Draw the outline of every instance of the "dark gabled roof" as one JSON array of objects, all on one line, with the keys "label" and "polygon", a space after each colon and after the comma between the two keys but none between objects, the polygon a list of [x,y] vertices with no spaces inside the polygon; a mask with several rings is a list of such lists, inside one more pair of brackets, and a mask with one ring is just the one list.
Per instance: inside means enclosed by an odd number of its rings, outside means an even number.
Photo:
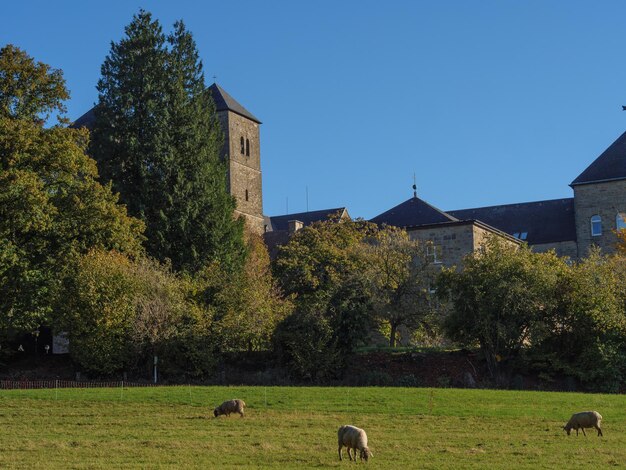
[{"label": "dark gabled roof", "polygon": [[342,215],[345,213],[349,218],[349,216],[345,207],[339,207],[341,208],[325,209],[321,210],[297,213],[278,216],[274,216],[268,217],[272,226],[268,226],[268,231],[288,231],[289,227],[288,225],[289,221],[296,220],[302,222],[303,226],[307,226],[315,222],[327,220],[332,216],[338,213]]},{"label": "dark gabled roof", "polygon": [[240,115],[260,124],[261,124],[261,121],[253,115],[240,104],[218,85],[214,82],[208,89],[215,103],[217,111],[221,111],[228,110]]},{"label": "dark gabled roof", "polygon": [[385,224],[398,227],[413,227],[423,225],[454,221],[458,221],[457,218],[432,206],[419,198],[415,196],[414,197],[371,219],[370,221],[379,224]]},{"label": "dark gabled roof", "polygon": [[574,198],[569,198],[514,204],[468,209],[448,211],[448,213],[460,219],[476,219],[511,235],[516,234],[527,233],[526,241],[531,245],[576,240],[574,212]]},{"label": "dark gabled roof", "polygon": [[75,128],[80,128],[85,127],[91,130],[94,128],[95,122],[96,117],[95,116],[94,107],[89,110],[72,123],[70,127]]},{"label": "dark gabled roof", "polygon": [[621,179],[626,179],[626,131],[614,142],[595,160],[571,183],[571,186],[606,181]]}]

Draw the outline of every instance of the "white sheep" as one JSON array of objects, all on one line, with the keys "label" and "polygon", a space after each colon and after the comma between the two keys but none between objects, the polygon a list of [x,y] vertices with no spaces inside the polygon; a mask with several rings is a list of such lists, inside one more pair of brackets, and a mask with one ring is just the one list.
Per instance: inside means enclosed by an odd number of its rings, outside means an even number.
[{"label": "white sheep", "polygon": [[357,455],[357,449],[359,452],[359,456],[361,460],[365,460],[367,462],[369,457],[373,457],[372,453],[367,446],[368,440],[366,433],[364,430],[354,426],[348,425],[343,425],[338,430],[338,449],[339,459],[342,460],[342,447],[346,447],[348,450],[348,455],[351,461],[353,460],[350,450],[354,449],[354,461],[356,461]]},{"label": "white sheep", "polygon": [[585,428],[596,428],[598,432],[598,436],[603,436],[601,425],[602,416],[596,411],[585,411],[587,412],[574,413],[572,416],[563,428],[567,433],[567,435],[570,435],[571,428],[576,430],[576,435],[578,435],[578,431],[580,428],[586,437]]},{"label": "white sheep", "polygon": [[232,399],[224,402],[219,406],[214,409],[214,416],[217,417],[221,415],[225,415],[230,416],[231,413],[239,413],[241,417],[244,417],[244,408],[246,405],[244,401],[239,399]]}]

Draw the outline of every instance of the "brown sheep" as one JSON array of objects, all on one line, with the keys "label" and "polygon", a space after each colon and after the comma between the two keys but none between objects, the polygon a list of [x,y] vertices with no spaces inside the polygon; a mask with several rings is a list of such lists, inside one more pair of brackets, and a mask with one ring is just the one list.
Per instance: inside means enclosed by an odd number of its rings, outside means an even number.
[{"label": "brown sheep", "polygon": [[602,416],[597,411],[587,411],[585,412],[575,413],[566,424],[563,428],[569,436],[572,428],[576,430],[576,435],[578,435],[578,431],[580,428],[586,437],[585,428],[596,428],[598,432],[598,436],[603,436],[601,425]]},{"label": "brown sheep", "polygon": [[244,408],[246,405],[244,401],[239,399],[232,399],[224,402],[219,406],[214,409],[214,416],[217,417],[221,415],[225,415],[230,416],[231,413],[239,413],[242,418],[244,417]]},{"label": "brown sheep", "polygon": [[342,460],[342,447],[345,446],[348,450],[348,455],[351,461],[353,460],[351,453],[352,448],[354,452],[354,462],[357,458],[357,449],[359,452],[359,456],[361,460],[365,460],[367,462],[369,457],[373,457],[373,455],[367,446],[368,441],[367,436],[364,430],[350,425],[343,425],[338,430],[338,449],[339,459]]}]

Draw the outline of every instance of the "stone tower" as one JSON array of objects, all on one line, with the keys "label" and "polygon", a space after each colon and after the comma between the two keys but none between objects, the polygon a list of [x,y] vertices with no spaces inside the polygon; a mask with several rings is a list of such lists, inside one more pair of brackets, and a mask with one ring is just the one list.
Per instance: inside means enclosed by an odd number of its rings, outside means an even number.
[{"label": "stone tower", "polygon": [[236,215],[245,217],[248,228],[257,233],[263,233],[264,227],[262,196],[262,179],[260,159],[260,121],[227,93],[218,85],[214,83],[209,89],[215,103],[218,116],[224,135],[224,146],[221,153],[228,160],[228,183],[230,194],[234,196],[237,202]]},{"label": "stone tower", "polygon": [[614,252],[617,241],[615,234],[616,230],[626,229],[626,163],[626,131],[571,183],[574,193],[575,218],[578,249],[578,257],[584,257],[591,246],[599,246],[605,254]]}]

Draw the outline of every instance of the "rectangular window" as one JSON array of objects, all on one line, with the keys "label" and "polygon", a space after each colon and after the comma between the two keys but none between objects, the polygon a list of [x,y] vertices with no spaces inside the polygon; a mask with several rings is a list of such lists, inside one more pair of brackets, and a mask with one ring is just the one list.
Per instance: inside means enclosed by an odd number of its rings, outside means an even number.
[{"label": "rectangular window", "polygon": [[438,244],[434,244],[432,245],[428,245],[426,251],[426,255],[429,261],[434,264],[442,264],[442,246]]}]

